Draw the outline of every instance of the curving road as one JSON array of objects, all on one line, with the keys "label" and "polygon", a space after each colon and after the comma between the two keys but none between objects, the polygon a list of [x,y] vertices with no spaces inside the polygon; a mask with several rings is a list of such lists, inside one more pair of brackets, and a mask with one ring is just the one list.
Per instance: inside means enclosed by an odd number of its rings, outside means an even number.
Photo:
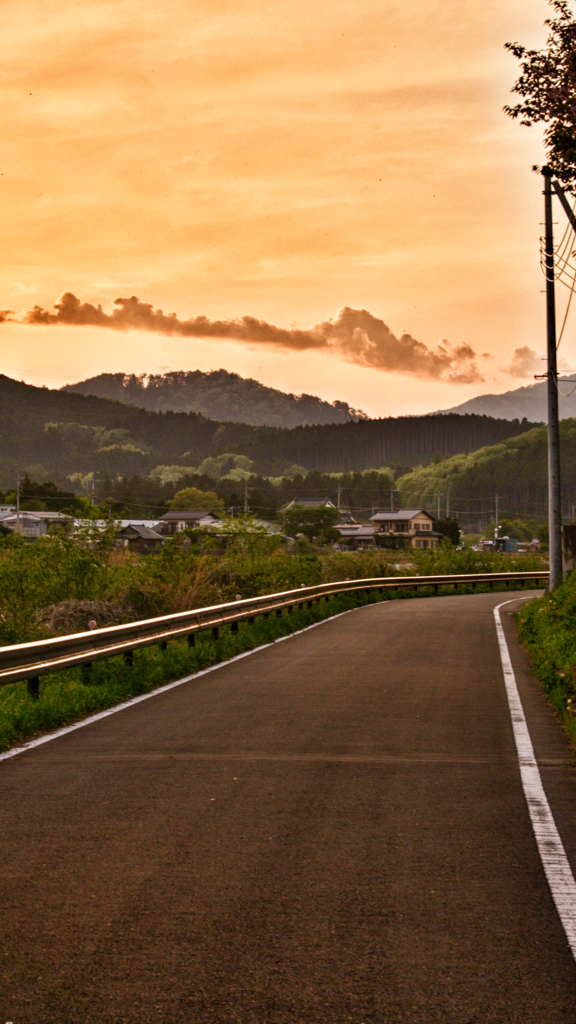
[{"label": "curving road", "polygon": [[[523,795],[493,618],[493,607],[514,595],[489,594],[387,602],[342,616],[0,763],[2,894],[0,1024],[260,1024],[576,1024],[576,969],[544,876]],[[516,675],[546,792],[573,870],[576,866],[576,774],[568,743],[530,674],[510,616],[502,614]]]}]

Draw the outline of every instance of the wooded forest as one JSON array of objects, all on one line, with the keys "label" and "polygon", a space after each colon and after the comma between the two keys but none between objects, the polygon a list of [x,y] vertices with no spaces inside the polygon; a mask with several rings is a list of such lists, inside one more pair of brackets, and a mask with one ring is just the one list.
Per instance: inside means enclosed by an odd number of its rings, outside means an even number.
[{"label": "wooded forest", "polygon": [[399,464],[408,467],[426,463],[435,457],[471,452],[525,432],[533,425],[526,422],[498,420],[483,416],[443,415],[391,418],[287,429],[215,422],[195,413],[153,412],[112,400],[27,385],[0,374],[0,487],[12,487],[16,472],[27,472],[36,480],[48,479],[62,483],[75,473],[114,477],[148,476],[157,466],[181,466],[183,474],[192,474],[206,458],[230,452],[250,458],[255,475],[279,476],[291,471],[350,472]]},{"label": "wooded forest", "polygon": [[[461,517],[478,518],[494,515],[497,501],[500,515],[516,512],[530,513],[535,516],[546,516],[548,507],[547,448],[547,427],[541,426],[519,436],[507,439],[496,445],[484,448],[469,454],[460,454],[415,470],[399,479],[397,484],[402,502],[407,505],[424,505],[434,507],[440,494],[443,507],[448,494],[451,509]],[[573,517],[576,500],[576,419],[565,419],[560,425],[563,504],[565,516]]]}]

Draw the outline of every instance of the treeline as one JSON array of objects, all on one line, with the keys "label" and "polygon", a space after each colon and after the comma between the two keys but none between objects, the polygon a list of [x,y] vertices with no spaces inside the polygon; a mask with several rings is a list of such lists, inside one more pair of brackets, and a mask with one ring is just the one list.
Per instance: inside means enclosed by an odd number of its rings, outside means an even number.
[{"label": "treeline", "polygon": [[116,514],[152,518],[165,512],[178,491],[188,487],[216,493],[224,502],[226,509],[240,515],[246,503],[250,512],[260,518],[274,520],[282,507],[295,498],[326,498],[344,510],[351,510],[356,519],[368,519],[374,510],[391,508],[395,476],[402,475],[402,467],[396,466],[389,470],[346,474],[337,477],[313,472],[304,477],[282,478],[273,482],[268,478],[251,476],[246,483],[246,494],[242,482],[226,479],[216,479],[205,474],[194,474],[163,484],[137,475],[116,479],[107,476],[97,485],[96,500]]},{"label": "treeline", "polygon": [[183,473],[192,473],[206,458],[230,452],[248,457],[254,463],[254,472],[262,476],[280,476],[292,467],[299,467],[305,472],[349,472],[401,463],[407,467],[427,462],[433,457],[473,451],[526,431],[531,424],[479,416],[442,415],[392,418],[286,429],[214,422],[196,413],[154,412],[102,398],[36,387],[0,375],[0,486],[12,485],[16,471],[28,471],[33,478],[47,477],[61,481],[75,473],[114,477],[147,476],[160,464],[181,466]]},{"label": "treeline", "polygon": [[351,408],[345,401],[328,402],[309,394],[295,395],[268,387],[253,379],[243,378],[237,374],[221,369],[214,371],[172,371],[165,374],[142,374],[104,373],[80,382],[64,386],[64,391],[113,399],[153,411],[196,412],[210,419],[289,428],[310,424],[342,423],[367,418],[365,413]]}]

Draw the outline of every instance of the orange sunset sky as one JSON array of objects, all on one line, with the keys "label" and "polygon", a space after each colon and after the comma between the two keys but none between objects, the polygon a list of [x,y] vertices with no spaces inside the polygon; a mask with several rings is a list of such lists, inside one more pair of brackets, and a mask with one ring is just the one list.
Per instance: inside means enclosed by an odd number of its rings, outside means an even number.
[{"label": "orange sunset sky", "polygon": [[[543,157],[540,130],[523,128],[503,114],[519,65],[502,44],[517,40],[536,49],[544,46],[551,9],[546,0],[295,0],[163,0],[3,0],[0,16],[3,142],[0,160],[2,207],[1,306],[12,312],[1,326],[1,373],[51,388],[101,372],[226,368],[284,390],[343,399],[375,416],[434,411],[482,394],[532,383],[534,372],[543,372],[544,304],[537,249],[543,215],[540,179],[529,168]],[[77,323],[22,324],[35,304],[50,312],[65,291],[104,310],[99,326],[77,306]],[[561,350],[565,368],[576,362],[576,332],[569,322]],[[177,316],[174,334],[141,303]],[[137,296],[141,304],[113,307],[115,298]]]}]

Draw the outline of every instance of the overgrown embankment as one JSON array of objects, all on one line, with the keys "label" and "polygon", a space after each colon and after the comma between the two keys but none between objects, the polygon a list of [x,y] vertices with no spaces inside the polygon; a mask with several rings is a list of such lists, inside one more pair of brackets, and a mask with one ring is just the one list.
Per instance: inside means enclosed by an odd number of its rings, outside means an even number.
[{"label": "overgrown embankment", "polygon": [[560,587],[527,605],[518,615],[519,635],[529,652],[534,672],[542,683],[545,693],[560,715],[573,745],[576,747],[576,636],[576,573],[572,573]]}]

